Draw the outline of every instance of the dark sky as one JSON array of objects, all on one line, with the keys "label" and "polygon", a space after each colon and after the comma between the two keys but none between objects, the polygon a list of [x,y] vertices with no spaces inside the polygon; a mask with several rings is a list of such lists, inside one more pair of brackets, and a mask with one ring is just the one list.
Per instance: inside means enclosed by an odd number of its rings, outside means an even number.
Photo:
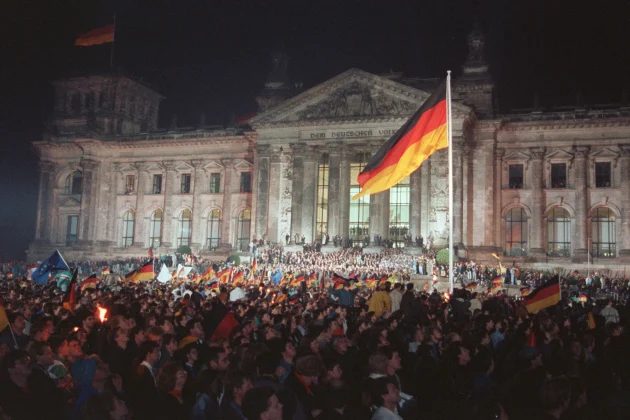
[{"label": "dark sky", "polygon": [[143,78],[165,96],[160,115],[160,126],[167,126],[173,115],[177,115],[179,125],[196,125],[203,111],[208,123],[224,124],[232,114],[241,115],[255,110],[254,96],[261,90],[268,68],[270,51],[281,48],[289,54],[291,77],[308,88],[354,66],[370,72],[400,71],[409,76],[429,77],[442,76],[448,68],[457,75],[467,53],[466,37],[476,16],[481,23],[486,36],[489,61],[496,80],[501,111],[531,106],[535,91],[542,106],[575,104],[576,92],[582,90],[586,103],[619,103],[630,68],[630,24],[626,0],[583,2],[564,0],[249,0],[22,0],[4,2],[0,20],[0,178],[0,260],[24,257],[24,251],[33,239],[38,177],[36,159],[29,142],[40,139],[46,118],[52,109],[51,80],[79,72],[108,70],[110,46],[73,47],[74,39],[82,32],[111,23],[114,13],[117,17],[115,62],[129,74]]}]

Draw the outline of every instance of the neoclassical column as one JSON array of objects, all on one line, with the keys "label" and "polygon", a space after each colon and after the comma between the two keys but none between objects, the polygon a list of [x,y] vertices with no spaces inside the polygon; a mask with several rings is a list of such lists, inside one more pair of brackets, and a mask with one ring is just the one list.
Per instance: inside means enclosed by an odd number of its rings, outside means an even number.
[{"label": "neoclassical column", "polygon": [[543,160],[545,152],[543,147],[530,148],[530,153],[531,159],[529,165],[531,176],[532,217],[531,224],[531,233],[529,255],[534,256],[543,257],[545,254],[545,247],[543,243],[544,237],[543,227],[545,200],[543,186],[544,179],[543,172]]},{"label": "neoclassical column", "polygon": [[193,187],[192,191],[193,195],[192,204],[192,229],[191,248],[196,249],[201,249],[205,241],[202,237],[203,230],[202,225],[203,227],[202,212],[203,212],[202,205],[201,194],[203,193],[202,184],[202,178],[204,173],[203,166],[203,161],[200,159],[194,159],[190,161],[193,168]]},{"label": "neoclassical column", "polygon": [[339,187],[339,214],[338,219],[339,223],[338,228],[338,233],[344,237],[349,237],[349,221],[350,195],[350,185],[351,181],[350,176],[350,167],[351,153],[346,145],[343,145],[341,152],[340,166]]},{"label": "neoclassical column", "polygon": [[620,154],[618,163],[620,167],[620,193],[621,215],[621,248],[619,252],[619,256],[626,260],[630,259],[630,144],[619,144]]},{"label": "neoclassical column", "polygon": [[[328,198],[327,233],[331,238],[341,233],[339,221],[340,213],[340,179],[341,157],[341,145],[338,143],[327,143],[328,153],[329,174],[328,181]],[[332,239],[330,241],[332,244]]]},{"label": "neoclassical column", "polygon": [[379,235],[384,239],[389,239],[389,205],[390,195],[389,190],[385,191],[370,195],[369,233],[371,238],[373,239],[374,235]]},{"label": "neoclassical column", "polygon": [[303,158],[302,208],[301,223],[301,233],[305,238],[306,243],[314,242],[315,238],[315,231],[314,227],[315,221],[316,196],[317,182],[317,174],[318,152],[312,148],[308,148]]},{"label": "neoclassical column", "polygon": [[97,222],[92,220],[90,216],[94,213],[94,190],[93,180],[95,171],[97,171],[99,163],[95,160],[82,158],[79,165],[83,168],[82,179],[82,192],[80,210],[80,218],[79,222],[80,232],[79,240],[85,242],[92,241],[93,239],[90,234],[91,230],[91,224]]},{"label": "neoclassical column", "polygon": [[296,233],[301,237],[304,233],[302,230],[303,202],[304,190],[303,192],[304,178],[304,162],[307,151],[307,146],[304,144],[292,144],[291,148],[293,155],[293,167],[292,190],[291,217],[291,243],[294,243]]},{"label": "neoclassical column", "polygon": [[[410,226],[409,233],[412,237],[413,242],[415,245],[415,238],[421,235],[422,230],[421,226],[422,216],[422,172],[420,167],[413,172],[410,176],[410,220],[409,219]],[[423,165],[427,162],[426,160]]]},{"label": "neoclassical column", "polygon": [[494,216],[494,246],[498,249],[504,249],[504,243],[502,235],[502,223],[501,219],[502,203],[501,196],[502,198],[502,180],[503,158],[506,149],[500,148],[496,148],[494,151],[494,173],[493,196],[493,200],[494,206],[493,210]]},{"label": "neoclassical column", "polygon": [[172,159],[167,161],[163,161],[162,165],[166,174],[164,189],[163,221],[161,244],[166,248],[170,248],[174,245],[172,241],[174,236],[173,231],[173,218],[177,216],[173,214],[174,209],[173,206],[173,201],[176,185],[176,178],[175,163]]},{"label": "neoclassical column", "polygon": [[225,173],[224,180],[223,209],[223,217],[221,229],[222,230],[220,247],[229,249],[233,247],[233,238],[237,238],[235,232],[232,232],[232,226],[237,229],[236,219],[239,215],[233,215],[232,194],[235,189],[234,182],[234,160],[229,158],[224,158],[220,160],[224,168]]},{"label": "neoclassical column", "polygon": [[117,200],[118,190],[118,184],[121,172],[119,162],[113,162],[110,167],[109,174],[108,208],[107,211],[107,223],[105,237],[109,245],[115,245],[116,243],[115,233]]},{"label": "neoclassical column", "polygon": [[269,145],[258,145],[255,150],[256,186],[255,191],[255,204],[254,208],[255,214],[255,237],[259,239],[263,238],[268,232],[269,202],[270,163],[271,151]]},{"label": "neoclassical column", "polygon": [[137,172],[136,208],[135,215],[135,228],[133,246],[144,247],[145,241],[145,224],[146,222],[144,216],[145,212],[144,203],[146,184],[148,173],[146,169],[146,162],[142,161],[137,161],[133,165]]},{"label": "neoclassical column", "polygon": [[453,138],[453,204],[452,215],[449,215],[449,219],[453,225],[453,237],[454,245],[460,249],[464,247],[463,240],[463,172],[462,161],[464,150],[464,138],[459,136]]},{"label": "neoclassical column", "polygon": [[587,146],[576,146],[574,149],[574,154],[575,194],[576,199],[575,204],[576,223],[575,224],[576,228],[574,233],[572,246],[574,259],[577,262],[586,261],[588,252],[587,243],[588,235],[587,231],[588,211],[588,188],[587,175],[588,177],[587,157],[589,149]]},{"label": "neoclassical column", "polygon": [[420,175],[420,194],[421,196],[420,201],[421,215],[420,224],[421,228],[420,232],[425,240],[429,237],[430,231],[430,219],[431,193],[430,189],[431,181],[431,160],[429,159],[424,161],[419,169]]},{"label": "neoclassical column", "polygon": [[55,175],[55,165],[53,162],[45,161],[39,161],[40,176],[37,214],[36,239],[43,241],[50,241],[51,237],[51,228],[50,221],[52,218],[52,205],[54,189]]}]

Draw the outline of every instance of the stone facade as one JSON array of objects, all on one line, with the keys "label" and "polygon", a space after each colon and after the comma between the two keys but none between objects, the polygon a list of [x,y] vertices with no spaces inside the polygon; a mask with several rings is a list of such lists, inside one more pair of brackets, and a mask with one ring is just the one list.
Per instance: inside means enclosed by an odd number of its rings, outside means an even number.
[{"label": "stone facade", "polygon": [[[405,79],[396,74],[377,76],[354,68],[300,94],[289,84],[286,73],[286,56],[274,55],[274,74],[258,99],[261,112],[249,121],[249,129],[180,129],[144,134],[132,124],[138,111],[129,116],[130,97],[157,106],[161,98],[130,79],[108,81],[126,89],[116,91],[114,117],[110,108],[85,110],[85,116],[63,113],[54,118],[52,134],[34,145],[41,157],[37,238],[29,250],[31,259],[41,258],[56,247],[75,256],[141,255],[150,244],[151,217],[158,208],[164,213],[160,233],[160,249],[172,251],[179,244],[182,212],[189,209],[191,219],[189,246],[196,252],[226,252],[241,248],[251,238],[282,244],[304,237],[307,243],[321,239],[321,234],[348,237],[359,213],[365,215],[362,228],[385,239],[392,238],[391,221],[395,210],[393,191],[376,194],[359,210],[351,198],[357,165],[386,142],[427,98],[436,80]],[[413,237],[421,235],[438,248],[447,244],[449,223],[453,223],[455,244],[461,255],[489,261],[493,252],[507,254],[510,261],[553,263],[584,262],[590,250],[595,262],[603,264],[620,264],[630,258],[630,109],[596,108],[495,115],[494,85],[483,58],[483,37],[476,28],[469,38],[470,53],[460,78],[453,80],[453,109],[454,207],[449,214],[447,150],[438,151],[409,177],[406,231]],[[103,80],[89,78],[58,83],[58,109],[65,110],[69,87],[84,92]],[[220,240],[214,246],[208,242],[212,210],[220,210]],[[80,121],[101,121],[116,117],[131,131],[112,132],[108,122],[87,126]],[[72,175],[81,175],[81,188],[73,192]],[[132,239],[129,234],[128,211],[135,212]],[[220,174],[220,187],[212,191],[212,174]],[[154,175],[162,175],[161,190],[154,191]],[[244,234],[244,211],[252,213]],[[243,191],[243,182],[251,182],[251,193]],[[183,192],[184,176],[188,176],[187,192]]]}]

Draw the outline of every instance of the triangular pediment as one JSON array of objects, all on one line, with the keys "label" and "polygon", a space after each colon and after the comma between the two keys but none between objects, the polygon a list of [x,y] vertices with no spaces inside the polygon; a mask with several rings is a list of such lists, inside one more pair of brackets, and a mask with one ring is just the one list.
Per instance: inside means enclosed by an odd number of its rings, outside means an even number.
[{"label": "triangular pediment", "polygon": [[214,171],[222,170],[224,169],[224,165],[222,165],[219,161],[213,160],[209,162],[203,167],[205,171],[209,172]]},{"label": "triangular pediment", "polygon": [[120,165],[120,172],[126,173],[135,172],[136,170],[136,168],[131,164],[127,163]]},{"label": "triangular pediment", "polygon": [[181,173],[184,172],[191,172],[194,168],[193,166],[187,163],[180,163],[175,167],[176,171]]},{"label": "triangular pediment", "polygon": [[160,172],[164,169],[163,168],[160,163],[156,162],[151,162],[147,164],[146,171],[151,172]]},{"label": "triangular pediment", "polygon": [[592,149],[590,155],[589,153],[589,157],[594,158],[618,158],[620,153],[616,150],[615,150],[605,147],[597,149],[593,150]]},{"label": "triangular pediment", "polygon": [[64,195],[59,197],[57,206],[61,207],[75,207],[80,206],[80,195]]},{"label": "triangular pediment", "polygon": [[[350,122],[383,121],[394,121],[409,118],[430,95],[430,93],[357,69],[351,69],[308,90],[258,115],[248,122],[254,129],[266,126],[287,126],[307,124],[336,124]],[[470,108],[458,103],[453,103],[454,112],[470,113]]]},{"label": "triangular pediment", "polygon": [[560,160],[569,159],[573,159],[574,155],[566,151],[562,150],[555,150],[552,152],[548,153],[545,157],[548,159],[556,159]]},{"label": "triangular pediment", "polygon": [[505,155],[503,159],[505,161],[526,161],[530,159],[530,156],[520,151],[514,151]]},{"label": "triangular pediment", "polygon": [[240,159],[235,162],[234,167],[235,169],[244,170],[252,170],[253,168],[253,164],[246,160]]}]

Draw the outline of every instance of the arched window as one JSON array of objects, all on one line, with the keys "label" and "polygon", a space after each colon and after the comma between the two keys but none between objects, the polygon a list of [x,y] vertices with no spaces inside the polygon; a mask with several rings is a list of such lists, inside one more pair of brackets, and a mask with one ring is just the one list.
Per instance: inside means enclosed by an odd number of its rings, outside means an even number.
[{"label": "arched window", "polygon": [[614,213],[608,208],[605,207],[601,207],[594,210],[591,216],[591,237],[592,241],[591,250],[593,257],[604,258],[614,258],[616,255],[616,222]]},{"label": "arched window", "polygon": [[163,214],[162,209],[157,209],[159,210],[154,211],[150,218],[149,239],[149,246],[155,248],[159,247],[161,242],[161,235]]},{"label": "arched window", "polygon": [[75,171],[66,177],[65,190],[66,194],[82,194],[82,171]]},{"label": "arched window", "polygon": [[206,247],[209,249],[214,249],[218,248],[221,238],[221,226],[222,212],[218,209],[213,209],[208,217],[207,224],[207,240]]},{"label": "arched window", "polygon": [[240,251],[244,251],[248,248],[250,240],[251,214],[251,210],[245,209],[239,214],[237,222],[237,249]]},{"label": "arched window", "polygon": [[189,246],[191,237],[192,229],[192,212],[188,209],[184,209],[180,214],[178,223],[177,240],[177,247],[184,246]]},{"label": "arched window", "polygon": [[135,214],[134,210],[128,210],[123,217],[122,245],[123,249],[129,247],[133,244],[134,238]]},{"label": "arched window", "polygon": [[509,256],[522,256],[527,255],[527,231],[527,217],[525,211],[521,208],[513,208],[506,213],[505,218],[506,233],[505,242],[505,254]]},{"label": "arched window", "polygon": [[571,253],[571,222],[569,213],[564,208],[556,207],[549,212],[547,222],[548,241],[547,250],[547,255],[554,257],[569,257]]}]

